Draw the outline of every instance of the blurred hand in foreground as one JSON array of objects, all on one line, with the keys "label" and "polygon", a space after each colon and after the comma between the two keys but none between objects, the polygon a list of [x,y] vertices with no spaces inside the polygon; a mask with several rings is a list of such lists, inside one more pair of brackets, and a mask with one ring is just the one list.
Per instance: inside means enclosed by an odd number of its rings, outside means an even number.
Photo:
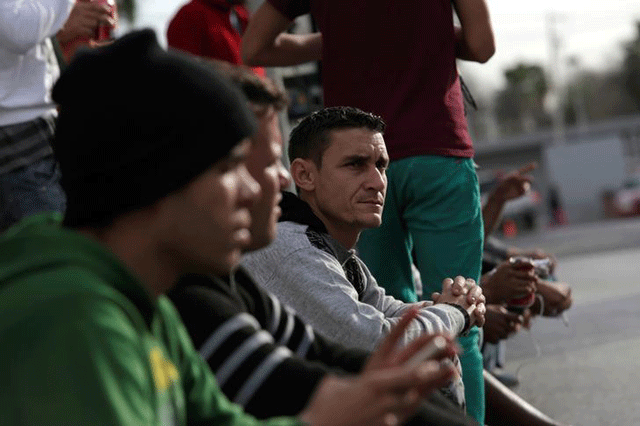
[{"label": "blurred hand in foreground", "polygon": [[454,343],[447,337],[447,346],[432,359],[411,367],[405,362],[413,355],[428,344],[439,335],[425,335],[415,340],[404,348],[398,350],[398,343],[407,326],[416,316],[416,310],[410,310],[400,321],[371,356],[362,373],[357,376],[339,377],[332,375],[326,376],[318,386],[308,405],[299,416],[302,420],[316,426],[367,426],[371,425],[392,426],[399,425],[414,413],[424,397],[448,383],[456,373],[452,364],[440,360],[455,355],[458,350]]}]

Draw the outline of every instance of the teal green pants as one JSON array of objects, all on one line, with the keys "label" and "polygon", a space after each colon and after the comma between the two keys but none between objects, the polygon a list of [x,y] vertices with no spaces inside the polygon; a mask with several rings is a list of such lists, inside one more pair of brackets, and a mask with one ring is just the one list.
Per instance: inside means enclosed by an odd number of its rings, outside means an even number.
[{"label": "teal green pants", "polygon": [[[483,241],[483,227],[478,180],[473,160],[465,158],[433,156],[416,156],[392,162],[387,172],[388,186],[381,227],[363,232],[358,243],[359,254],[378,281],[388,293],[399,299],[409,302],[418,301],[410,265],[414,260],[420,272],[423,285],[423,299],[429,299],[432,292],[441,291],[444,278],[460,275],[479,281],[480,276]],[[475,326],[467,336],[458,338],[464,353],[460,355],[468,414],[476,419],[480,424],[484,424],[484,383],[482,373],[482,358],[478,344],[479,332]]]}]

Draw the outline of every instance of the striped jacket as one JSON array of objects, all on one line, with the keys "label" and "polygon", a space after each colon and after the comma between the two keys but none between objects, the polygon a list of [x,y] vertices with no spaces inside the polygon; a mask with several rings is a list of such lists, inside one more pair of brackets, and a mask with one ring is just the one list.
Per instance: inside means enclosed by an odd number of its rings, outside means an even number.
[{"label": "striped jacket", "polygon": [[283,305],[272,295],[256,286],[250,277],[241,268],[228,280],[193,275],[184,277],[169,295],[180,313],[197,349],[212,369],[221,388],[230,400],[244,406],[246,411],[260,418],[279,415],[293,415],[301,411],[321,379],[329,372],[356,372],[360,370],[369,354],[365,351],[346,349],[325,339],[317,334],[288,308]]},{"label": "striped jacket", "polygon": [[[281,415],[291,415],[299,413],[307,403],[322,378],[329,373],[356,372],[361,369],[368,355],[366,351],[347,349],[320,336],[274,296],[257,286],[244,270],[240,269],[227,280],[195,275],[184,277],[168,295],[178,309],[195,345],[212,369],[223,391],[230,400],[244,406],[245,411],[259,418]],[[440,392],[434,392],[405,426],[479,426],[455,406]]]}]

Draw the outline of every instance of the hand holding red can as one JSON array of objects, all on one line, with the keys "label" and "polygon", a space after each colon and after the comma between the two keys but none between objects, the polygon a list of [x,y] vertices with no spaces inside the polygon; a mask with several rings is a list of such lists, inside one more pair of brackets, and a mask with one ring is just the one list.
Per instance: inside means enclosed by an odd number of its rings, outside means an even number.
[{"label": "hand holding red can", "polygon": [[90,0],[93,2],[98,4],[102,4],[106,5],[109,9],[109,13],[112,20],[113,20],[113,24],[99,22],[96,28],[95,33],[93,39],[98,42],[110,40],[112,39],[112,30],[116,27],[117,23],[117,6],[114,0]]}]

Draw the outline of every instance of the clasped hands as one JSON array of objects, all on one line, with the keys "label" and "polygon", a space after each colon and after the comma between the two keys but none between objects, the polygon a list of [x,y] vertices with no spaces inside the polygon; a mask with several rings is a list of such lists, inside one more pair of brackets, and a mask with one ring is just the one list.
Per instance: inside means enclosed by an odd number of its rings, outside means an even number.
[{"label": "clasped hands", "polygon": [[447,278],[443,280],[441,293],[436,292],[432,293],[431,297],[434,303],[448,303],[457,305],[466,310],[470,318],[470,326],[475,325],[479,327],[484,326],[486,309],[485,304],[486,300],[481,287],[479,287],[473,279],[457,276],[455,279]]}]

